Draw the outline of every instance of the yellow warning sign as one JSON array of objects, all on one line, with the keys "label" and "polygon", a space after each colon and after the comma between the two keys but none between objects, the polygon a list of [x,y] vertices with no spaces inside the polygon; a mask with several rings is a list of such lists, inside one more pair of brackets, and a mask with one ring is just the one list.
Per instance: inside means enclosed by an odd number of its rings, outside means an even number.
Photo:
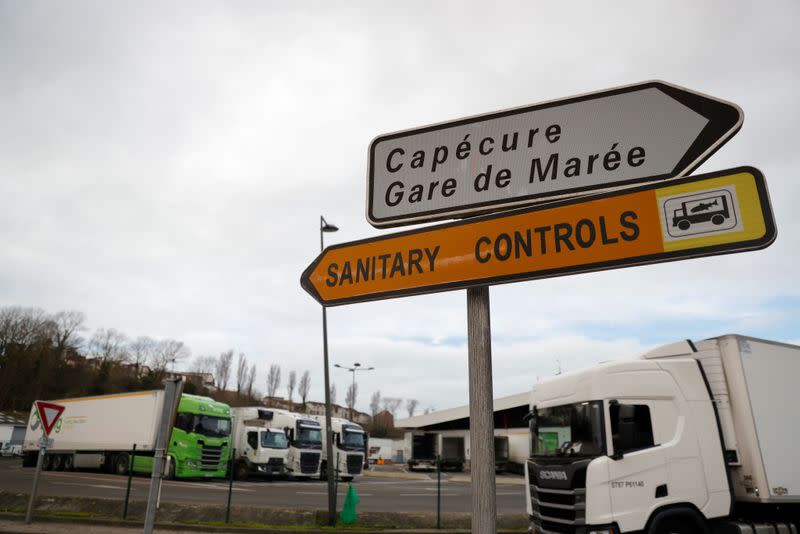
[{"label": "yellow warning sign", "polygon": [[334,305],[578,273],[764,248],[774,241],[776,232],[763,175],[754,167],[743,167],[729,170],[631,189],[395,234],[329,247],[305,270],[300,283],[312,296],[325,305]]}]

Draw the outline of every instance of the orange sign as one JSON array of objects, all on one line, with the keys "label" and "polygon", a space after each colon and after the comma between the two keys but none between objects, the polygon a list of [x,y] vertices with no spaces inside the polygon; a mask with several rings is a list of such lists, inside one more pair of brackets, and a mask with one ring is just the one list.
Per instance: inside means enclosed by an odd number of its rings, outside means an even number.
[{"label": "orange sign", "polygon": [[764,248],[774,241],[776,232],[763,175],[753,167],[740,167],[735,169],[595,196],[582,198],[333,246],[326,249],[303,273],[300,284],[316,299],[327,306],[533,279]]}]

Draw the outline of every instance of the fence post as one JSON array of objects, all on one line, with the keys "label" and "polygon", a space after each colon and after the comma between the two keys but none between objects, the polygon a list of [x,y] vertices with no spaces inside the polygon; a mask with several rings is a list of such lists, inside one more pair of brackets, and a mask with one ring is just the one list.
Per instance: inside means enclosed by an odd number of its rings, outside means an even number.
[{"label": "fence post", "polygon": [[436,458],[437,464],[437,525],[436,529],[441,529],[441,458],[438,454]]},{"label": "fence post", "polygon": [[232,494],[232,490],[234,475],[234,461],[236,449],[232,447],[229,463],[229,488],[227,501],[226,516],[225,522],[228,523],[230,522],[230,514]]},{"label": "fence post", "polygon": [[135,458],[136,444],[134,444],[131,453],[129,461],[128,470],[128,478],[125,499],[123,513],[122,517],[126,520],[129,506],[129,499],[131,491],[132,480],[133,472],[133,466]]}]

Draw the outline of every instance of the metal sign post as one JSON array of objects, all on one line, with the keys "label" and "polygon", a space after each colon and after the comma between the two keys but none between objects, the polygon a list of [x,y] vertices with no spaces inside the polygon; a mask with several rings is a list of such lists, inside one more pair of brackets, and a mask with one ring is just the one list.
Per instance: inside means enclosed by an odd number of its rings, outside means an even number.
[{"label": "metal sign post", "polygon": [[63,406],[47,402],[39,401],[35,402],[37,412],[42,429],[43,434],[38,443],[39,448],[32,486],[31,492],[26,513],[25,524],[31,524],[39,480],[41,473],[47,450],[54,446],[54,440],[49,438],[50,434],[63,413],[65,409]]},{"label": "metal sign post", "polygon": [[484,286],[467,289],[468,350],[469,354],[469,412],[471,453],[470,458],[472,501],[472,534],[494,534],[496,530],[496,487],[495,483],[493,398],[489,288]]},{"label": "metal sign post", "polygon": [[164,399],[158,433],[154,450],[154,454],[144,527],[144,534],[152,534],[154,525],[157,503],[160,492],[162,476],[165,465],[164,460],[169,441],[169,436],[172,426],[173,418],[179,402],[183,387],[182,378],[165,380],[165,388]]}]

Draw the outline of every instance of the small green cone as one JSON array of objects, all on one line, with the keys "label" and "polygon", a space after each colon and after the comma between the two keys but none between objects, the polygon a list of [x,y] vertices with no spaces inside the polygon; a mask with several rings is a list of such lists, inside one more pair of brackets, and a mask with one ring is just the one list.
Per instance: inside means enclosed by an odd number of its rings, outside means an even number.
[{"label": "small green cone", "polygon": [[357,516],[356,507],[360,500],[351,483],[349,485],[348,491],[344,502],[342,511],[340,514],[341,523],[346,524],[352,524],[356,522]]}]

